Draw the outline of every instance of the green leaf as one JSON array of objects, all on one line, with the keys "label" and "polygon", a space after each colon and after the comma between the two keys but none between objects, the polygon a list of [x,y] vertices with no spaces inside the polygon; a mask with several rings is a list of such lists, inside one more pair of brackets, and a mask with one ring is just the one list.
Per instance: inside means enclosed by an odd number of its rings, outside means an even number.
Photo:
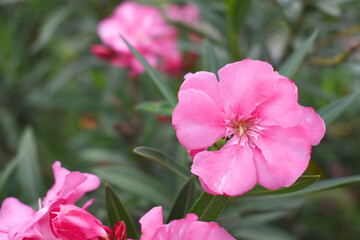
[{"label": "green leaf", "polygon": [[229,199],[229,197],[222,196],[216,195],[211,195],[205,192],[203,192],[192,207],[189,212],[190,213],[194,213],[199,217],[198,221],[207,221],[205,222],[215,221],[221,213],[225,207]]},{"label": "green leaf", "polygon": [[122,163],[131,164],[131,161],[125,156],[123,152],[110,149],[102,148],[88,148],[79,152],[79,156],[82,160],[87,161],[93,163]]},{"label": "green leaf", "polygon": [[313,184],[319,180],[320,176],[321,175],[303,175],[293,184],[289,187],[284,187],[277,190],[270,190],[263,187],[259,185],[255,186],[255,188],[245,194],[253,195],[252,194],[256,195],[259,194],[259,195],[266,194],[273,194],[286,193],[298,191],[303,189]]},{"label": "green leaf", "polygon": [[268,225],[259,225],[255,226],[248,226],[241,228],[239,228],[233,232],[238,239],[257,240],[265,240],[263,239],[270,240],[297,240],[298,238],[294,236],[289,233],[282,230],[282,229],[278,228]]},{"label": "green leaf", "polygon": [[190,177],[189,179],[184,185],[179,192],[172,206],[168,217],[167,222],[169,222],[174,219],[180,219],[185,217],[191,206],[194,203],[195,199],[195,190],[194,181],[193,177]]},{"label": "green leaf", "polygon": [[108,220],[111,227],[113,227],[114,226],[116,222],[123,221],[125,222],[127,235],[129,238],[138,239],[138,235],[134,224],[128,212],[123,203],[119,197],[109,184],[105,183],[105,203],[107,211]]},{"label": "green leaf", "polygon": [[175,107],[177,102],[175,95],[168,85],[167,85],[165,81],[161,76],[147,61],[127,40],[124,37],[120,36],[129,48],[132,53],[145,69],[148,74],[162,94],[165,98],[171,105]]},{"label": "green leaf", "polygon": [[318,111],[318,114],[322,117],[325,122],[326,126],[327,125],[333,122],[350,104],[360,95],[360,91],[358,91],[338,99],[334,101],[328,105]]},{"label": "green leaf", "polygon": [[359,183],[360,181],[360,175],[354,175],[354,176],[332,179],[328,179],[320,181],[304,189],[294,192],[279,194],[270,194],[265,196],[263,195],[257,197],[253,196],[249,196],[248,199],[254,199],[260,197],[265,199],[266,198],[277,198],[290,197],[307,195],[313,193],[329,190],[341,187],[344,187],[354,183]]},{"label": "green leaf", "polygon": [[139,146],[141,147],[136,147],[133,151],[133,152],[150,160],[160,165],[173,173],[186,180],[188,179],[189,173],[191,171],[188,171],[176,163],[176,160],[172,159],[171,157],[157,149],[151,148],[152,147]]},{"label": "green leaf", "polygon": [[159,115],[168,116],[172,116],[172,113],[174,109],[173,105],[166,101],[155,102],[151,101],[152,102],[144,102],[137,105],[135,109],[145,111]]},{"label": "green leaf", "polygon": [[123,189],[138,195],[149,200],[158,205],[169,206],[171,202],[171,195],[169,189],[160,181],[134,168],[123,166],[109,166],[107,167],[98,167],[94,169],[94,173],[98,176],[104,181],[111,183],[112,185]]},{"label": "green leaf", "polygon": [[203,61],[204,69],[214,73],[217,77],[218,79],[218,73],[217,75],[218,70],[223,66],[220,66],[218,59],[214,50],[214,45],[209,42],[206,39],[203,45],[203,58],[202,56]]},{"label": "green leaf", "polygon": [[282,65],[278,70],[280,74],[289,78],[292,78],[302,63],[305,58],[306,55],[310,49],[313,45],[316,38],[318,34],[318,30],[316,28],[307,40],[297,49],[291,55]]},{"label": "green leaf", "polygon": [[24,196],[27,201],[33,201],[37,199],[41,194],[41,187],[42,185],[40,177],[40,165],[39,165],[37,149],[35,138],[32,128],[27,127],[24,131],[19,143],[18,151],[16,157],[16,161],[19,161],[17,171],[17,176],[21,184]]}]

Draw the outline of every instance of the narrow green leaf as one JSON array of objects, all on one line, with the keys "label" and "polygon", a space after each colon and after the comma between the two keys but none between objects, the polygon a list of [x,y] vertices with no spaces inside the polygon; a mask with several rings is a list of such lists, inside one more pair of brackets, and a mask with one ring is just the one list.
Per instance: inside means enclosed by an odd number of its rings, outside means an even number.
[{"label": "narrow green leaf", "polygon": [[126,44],[129,48],[132,53],[142,65],[145,69],[148,74],[162,94],[165,98],[171,105],[176,106],[177,101],[175,95],[168,85],[166,83],[159,73],[155,70],[139,52],[123,37],[121,35],[121,37]]},{"label": "narrow green leaf", "polygon": [[257,225],[253,226],[249,226],[241,228],[239,228],[233,231],[233,232],[238,239],[259,240],[265,240],[263,239],[270,240],[297,240],[298,238],[293,236],[293,235],[279,228],[273,226],[267,225]]},{"label": "narrow green leaf", "polygon": [[193,177],[190,177],[189,179],[184,185],[179,192],[172,206],[168,217],[167,222],[169,222],[174,219],[177,219],[184,218],[189,210],[192,204],[194,203],[195,199],[195,188],[194,184]]},{"label": "narrow green leaf", "polygon": [[158,205],[170,206],[171,202],[171,195],[169,190],[164,183],[134,168],[127,167],[122,165],[123,166],[118,166],[98,167],[94,169],[94,173],[98,176],[104,181],[106,181],[110,183],[114,186],[121,188],[138,195],[149,200]]},{"label": "narrow green leaf", "polygon": [[105,203],[107,211],[108,220],[111,228],[112,227],[114,226],[116,222],[123,221],[125,222],[127,235],[129,238],[138,239],[138,235],[134,224],[128,212],[120,198],[116,193],[111,187],[110,185],[106,183],[105,186]]},{"label": "narrow green leaf", "polygon": [[174,108],[168,101],[164,101],[158,102],[150,101],[152,102],[144,102],[137,105],[136,108],[138,110],[146,111],[152,113],[165,116],[171,116],[174,109]]},{"label": "narrow green leaf", "polygon": [[229,197],[222,196],[216,195],[211,195],[205,192],[203,192],[192,207],[189,212],[190,213],[194,213],[199,217],[199,221],[207,221],[205,222],[215,221],[221,213],[225,207],[229,199]]},{"label": "narrow green leaf", "polygon": [[214,46],[208,41],[206,39],[203,45],[203,61],[204,69],[214,73],[218,78],[217,74],[218,70],[223,66],[220,66],[218,59],[214,50]]},{"label": "narrow green leaf", "polygon": [[318,111],[319,115],[324,119],[326,125],[327,125],[333,122],[350,104],[360,95],[360,91],[357,91],[346,96],[338,99],[334,101],[328,105]]},{"label": "narrow green leaf", "polygon": [[278,70],[280,74],[289,78],[292,78],[302,63],[305,58],[306,55],[310,49],[313,45],[316,38],[318,34],[318,30],[317,29],[313,31],[313,32],[303,44],[297,49],[291,55],[282,65]]},{"label": "narrow green leaf", "polygon": [[274,194],[284,193],[288,193],[298,191],[303,189],[313,184],[319,180],[320,176],[321,175],[303,175],[293,184],[289,187],[279,188],[281,189],[275,190],[270,190],[258,185],[255,188],[245,194],[253,195]]},{"label": "narrow green leaf", "polygon": [[171,157],[157,149],[151,148],[152,147],[139,146],[141,147],[136,147],[133,151],[133,152],[150,160],[160,165],[173,173],[186,180],[188,179],[189,173],[191,171],[188,171],[176,163],[176,161],[171,158]]},{"label": "narrow green leaf", "polygon": [[279,198],[290,197],[307,195],[313,193],[334,189],[336,188],[348,186],[348,185],[356,183],[360,183],[360,175],[354,175],[354,176],[332,179],[328,179],[320,181],[308,187],[298,191],[294,192],[279,194],[271,194],[264,196],[265,195],[257,196],[249,196],[247,199],[259,198],[260,197],[264,199],[271,198]]},{"label": "narrow green leaf", "polygon": [[18,151],[16,157],[19,162],[17,170],[17,176],[21,184],[24,196],[27,201],[33,201],[40,196],[41,189],[40,189],[42,185],[40,177],[40,165],[39,165],[37,149],[35,138],[32,128],[27,127],[24,131],[19,144]]}]

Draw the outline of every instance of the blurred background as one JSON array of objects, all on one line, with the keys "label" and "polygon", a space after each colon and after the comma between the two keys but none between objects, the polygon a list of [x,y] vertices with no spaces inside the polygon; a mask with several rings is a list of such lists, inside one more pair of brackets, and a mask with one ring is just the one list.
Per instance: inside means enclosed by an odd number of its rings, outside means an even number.
[{"label": "blurred background", "polygon": [[[44,196],[53,183],[52,163],[58,159],[69,170],[96,173],[102,180],[102,187],[86,197],[98,199],[89,210],[106,224],[103,188],[105,182],[109,182],[121,197],[136,221],[153,206],[164,205],[165,214],[171,206],[171,202],[184,181],[133,151],[135,147],[146,146],[158,149],[187,169],[191,167],[191,159],[177,140],[171,122],[171,111],[147,74],[142,74],[135,80],[130,78],[127,69],[115,67],[93,55],[90,50],[93,45],[101,42],[96,31],[99,21],[109,16],[121,1],[109,0],[56,1],[52,0],[0,0],[0,188],[1,200],[8,196],[14,196],[36,208],[37,199]],[[360,174],[360,41],[360,0],[294,0],[242,1],[236,4],[237,12],[231,12],[223,0],[195,0],[191,1],[171,1],[178,4],[191,2],[200,8],[201,18],[194,26],[172,23],[182,33],[177,43],[189,65],[181,74],[174,76],[162,75],[176,94],[185,73],[203,70],[215,72],[227,63],[247,58],[269,61],[277,70],[292,53],[310,39],[311,46],[300,68],[290,77],[299,88],[299,100],[302,105],[314,107],[317,112],[329,108],[341,108],[341,113],[328,116],[326,136],[318,147],[314,147],[307,174],[320,174],[322,179],[335,178]],[[250,200],[245,198],[233,199],[219,219],[221,225],[239,239],[317,239],[360,239],[360,188],[358,184],[348,187],[299,197]],[[163,0],[145,0],[136,2],[154,5],[160,8],[171,2]],[[189,41],[188,34],[198,34],[202,40],[196,43]],[[193,53],[196,60],[186,58],[189,53]]]}]

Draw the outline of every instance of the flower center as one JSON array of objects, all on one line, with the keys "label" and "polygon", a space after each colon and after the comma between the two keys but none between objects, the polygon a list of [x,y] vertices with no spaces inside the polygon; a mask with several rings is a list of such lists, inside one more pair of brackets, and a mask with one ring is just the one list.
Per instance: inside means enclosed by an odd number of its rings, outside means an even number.
[{"label": "flower center", "polygon": [[235,131],[239,136],[240,137],[248,130],[250,126],[249,125],[247,121],[237,121],[239,122],[234,122],[233,124],[233,128]]}]

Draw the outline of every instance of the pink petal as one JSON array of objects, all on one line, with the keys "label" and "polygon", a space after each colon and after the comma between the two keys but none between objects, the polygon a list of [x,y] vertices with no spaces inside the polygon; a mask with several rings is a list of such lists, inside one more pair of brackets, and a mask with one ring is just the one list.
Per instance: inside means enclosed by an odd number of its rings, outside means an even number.
[{"label": "pink petal", "polygon": [[92,174],[76,172],[71,172],[66,169],[61,167],[61,163],[57,161],[53,164],[53,168],[55,180],[55,182],[53,186],[47,193],[43,203],[44,206],[48,206],[59,199],[62,198],[67,200],[69,204],[74,204],[78,200],[86,193],[94,190],[99,187],[100,183],[100,179],[96,176]]},{"label": "pink petal", "polygon": [[189,238],[189,231],[193,223],[195,223],[198,218],[195,214],[188,214],[186,218],[177,220],[172,220],[169,224],[161,226],[158,230],[154,235],[152,239],[153,240],[177,240],[182,239],[186,240],[192,238]]},{"label": "pink petal", "polygon": [[302,111],[301,107],[298,103],[298,97],[297,88],[293,82],[285,77],[281,77],[278,82],[274,93],[275,95],[257,107],[255,111],[255,114],[257,118],[261,119],[261,125],[279,125],[282,127],[290,127],[294,126],[298,124],[302,117]]},{"label": "pink petal", "polygon": [[233,138],[219,151],[205,151],[197,154],[194,159],[191,171],[193,174],[198,175],[202,182],[213,192],[217,193],[218,195],[237,196],[242,194],[248,191],[254,187],[256,183],[257,177],[255,166],[253,159],[253,154],[251,148],[246,144],[243,146],[239,146],[233,142],[237,140]]},{"label": "pink petal", "polygon": [[60,205],[60,207],[53,209],[50,213],[50,220],[53,231],[56,236],[64,240],[79,240],[90,239],[107,238],[107,233],[103,227],[102,223],[92,215],[86,211],[74,205]]},{"label": "pink petal", "polygon": [[217,108],[215,104],[208,95],[201,91],[191,89],[187,90],[179,91],[179,102],[173,113],[172,119],[172,123],[176,131],[177,136],[181,144],[190,150],[197,149],[206,148],[212,145],[219,139],[225,135],[226,129],[224,126],[223,113]]},{"label": "pink petal", "polygon": [[235,240],[235,238],[230,235],[226,230],[221,227],[218,223],[214,222],[204,222],[198,221],[194,223],[193,223],[190,230],[189,235],[189,239],[196,239],[217,240]]},{"label": "pink petal", "polygon": [[233,114],[240,116],[250,116],[250,115],[256,107],[274,95],[277,82],[279,77],[278,73],[274,71],[271,65],[265,62],[247,59],[241,61],[229,64],[219,70],[221,99],[223,100],[224,108],[230,118]]},{"label": "pink petal", "polygon": [[181,86],[179,92],[183,90],[193,89],[198,90],[203,92],[207,95],[212,99],[219,109],[222,109],[222,105],[220,97],[220,91],[219,84],[215,75],[215,74],[208,72],[197,72],[194,74],[192,74],[187,77],[185,77],[185,80]]},{"label": "pink petal", "polygon": [[304,129],[303,127],[299,126],[288,128],[284,128],[273,126],[265,129],[255,142],[261,152],[256,152],[254,155],[255,162],[258,174],[258,183],[266,188],[274,190],[283,187],[288,187],[296,181],[306,169],[310,160],[311,144],[311,138]]},{"label": "pink petal", "polygon": [[304,127],[308,134],[311,138],[311,144],[315,146],[319,144],[321,140],[324,136],[326,129],[325,124],[322,118],[316,113],[312,107],[302,107],[302,120],[299,124]]},{"label": "pink petal", "polygon": [[153,235],[157,232],[160,227],[163,226],[163,222],[162,207],[154,207],[139,220],[139,222],[141,225],[141,240],[151,240],[153,239]]},{"label": "pink petal", "polygon": [[6,233],[7,236],[7,234],[12,227],[21,225],[28,221],[29,219],[35,215],[35,211],[30,207],[22,203],[17,199],[12,197],[7,197],[3,202],[0,211],[0,232],[2,233]]}]

